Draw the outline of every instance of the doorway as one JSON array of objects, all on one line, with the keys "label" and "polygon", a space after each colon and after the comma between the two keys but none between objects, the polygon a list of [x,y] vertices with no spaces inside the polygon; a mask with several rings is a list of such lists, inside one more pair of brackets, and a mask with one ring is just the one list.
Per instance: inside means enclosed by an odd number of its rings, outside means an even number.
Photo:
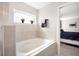
[{"label": "doorway", "polygon": [[67,3],[64,5],[60,7],[59,8],[59,12],[60,26],[60,55],[63,56],[79,56],[79,52],[78,54],[79,50],[79,2],[72,2],[74,3],[70,2],[72,3]]}]

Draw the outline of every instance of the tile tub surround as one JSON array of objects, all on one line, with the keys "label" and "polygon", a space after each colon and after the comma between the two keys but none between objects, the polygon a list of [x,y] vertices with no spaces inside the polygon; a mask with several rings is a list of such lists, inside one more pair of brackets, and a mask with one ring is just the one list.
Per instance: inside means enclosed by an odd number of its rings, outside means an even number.
[{"label": "tile tub surround", "polygon": [[19,24],[15,25],[16,27],[16,42],[21,41],[32,39],[37,37],[37,28],[35,24]]},{"label": "tile tub surround", "polygon": [[3,27],[2,25],[3,32],[3,36],[2,34],[3,38],[2,41],[3,39],[3,56],[15,56],[16,55],[15,44],[15,26],[13,25],[4,25]]}]

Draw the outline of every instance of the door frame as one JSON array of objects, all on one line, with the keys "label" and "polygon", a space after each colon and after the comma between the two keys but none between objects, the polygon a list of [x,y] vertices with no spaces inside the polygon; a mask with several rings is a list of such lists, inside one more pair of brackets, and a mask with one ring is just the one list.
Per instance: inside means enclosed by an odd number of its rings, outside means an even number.
[{"label": "door frame", "polygon": [[58,50],[58,56],[60,56],[60,9],[66,6],[67,6],[73,2],[68,2],[64,4],[63,4],[59,6],[58,5],[57,12],[57,19],[58,17],[57,24],[57,38]]}]

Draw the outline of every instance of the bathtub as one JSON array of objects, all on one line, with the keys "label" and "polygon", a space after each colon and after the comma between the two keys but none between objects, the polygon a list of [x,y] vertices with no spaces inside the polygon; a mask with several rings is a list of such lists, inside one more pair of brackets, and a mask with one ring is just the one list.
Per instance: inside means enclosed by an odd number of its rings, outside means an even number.
[{"label": "bathtub", "polygon": [[55,43],[56,42],[52,42],[52,41],[47,39],[35,38],[36,39],[31,39],[19,42],[16,43],[16,56],[33,56],[37,55],[42,51],[47,48],[51,45]]}]

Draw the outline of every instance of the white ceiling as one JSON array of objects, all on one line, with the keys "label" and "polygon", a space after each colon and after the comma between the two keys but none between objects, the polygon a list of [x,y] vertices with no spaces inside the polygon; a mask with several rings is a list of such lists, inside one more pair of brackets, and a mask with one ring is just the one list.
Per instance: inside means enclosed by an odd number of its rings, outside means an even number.
[{"label": "white ceiling", "polygon": [[23,2],[26,3],[28,5],[29,5],[37,9],[38,9],[42,8],[51,3],[52,2]]}]

